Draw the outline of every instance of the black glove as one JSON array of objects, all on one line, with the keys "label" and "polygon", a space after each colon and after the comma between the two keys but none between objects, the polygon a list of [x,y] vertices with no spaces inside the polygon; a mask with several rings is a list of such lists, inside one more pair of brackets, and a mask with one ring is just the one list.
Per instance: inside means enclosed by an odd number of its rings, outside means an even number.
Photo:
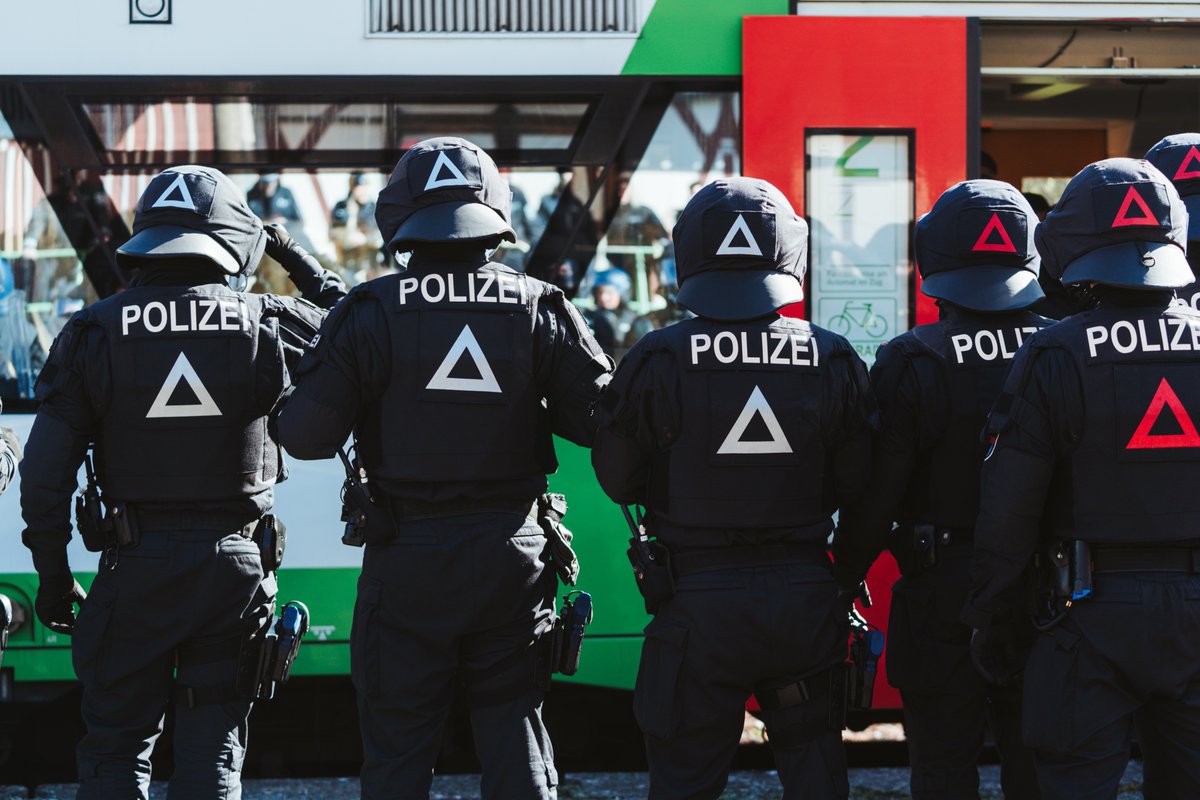
[{"label": "black glove", "polygon": [[267,240],[265,253],[277,261],[288,273],[289,277],[304,299],[322,308],[329,309],[345,294],[345,285],[338,276],[322,267],[320,263],[291,237],[283,226],[277,223],[263,225]]},{"label": "black glove", "polygon": [[267,238],[265,250],[266,254],[277,261],[290,273],[295,266],[297,262],[302,262],[308,252],[301,248],[281,224],[277,223],[264,224],[264,231]]},{"label": "black glove", "polygon": [[35,612],[41,623],[56,633],[71,635],[76,617],[75,604],[82,604],[87,596],[68,568],[66,571],[43,575],[39,574],[39,585],[35,601]]},{"label": "black glove", "polygon": [[1003,687],[1012,685],[1023,671],[1028,654],[1028,649],[1010,626],[1002,624],[994,623],[987,628],[973,628],[970,645],[971,658],[977,672],[989,683]]}]

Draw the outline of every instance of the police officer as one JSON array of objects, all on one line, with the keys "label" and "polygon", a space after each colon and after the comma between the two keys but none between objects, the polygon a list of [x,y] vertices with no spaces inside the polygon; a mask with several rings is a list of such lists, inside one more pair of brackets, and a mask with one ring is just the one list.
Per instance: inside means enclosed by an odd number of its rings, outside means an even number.
[{"label": "police officer", "polygon": [[[250,538],[257,522],[273,505],[273,485],[285,475],[280,451],[267,425],[267,415],[286,388],[289,373],[324,316],[316,306],[295,298],[235,293],[225,280],[251,275],[265,251],[285,266],[304,295],[329,306],[344,294],[341,282],[295,246],[281,229],[266,231],[225,175],[206,167],[182,166],[165,171],[151,181],[135,209],[133,237],[117,250],[122,266],[134,275],[129,289],[78,312],[60,333],[36,386],[41,401],[20,471],[25,544],[31,549],[40,584],[34,609],[51,636],[74,633],[72,657],[83,688],[82,714],[88,729],[78,748],[79,798],[147,798],[151,754],[169,699],[176,698],[175,769],[169,791],[172,798],[238,797],[251,702],[235,690],[239,645],[271,619],[275,578],[264,574],[257,545]],[[69,501],[89,444],[94,443],[95,471],[113,533],[93,548],[105,547],[98,574],[76,620],[74,605],[85,598],[68,565]]]},{"label": "police officer", "polygon": [[[593,464],[604,491],[617,503],[645,505],[648,545],[633,548],[659,554],[642,568],[644,576],[669,559],[672,574],[639,582],[655,619],[647,626],[634,699],[635,713],[645,735],[653,798],[716,798],[722,793],[742,729],[744,705],[751,693],[758,697],[785,792],[811,797],[847,797],[848,783],[840,730],[843,687],[836,685],[846,653],[847,623],[825,548],[835,509],[857,496],[868,478],[873,410],[865,366],[845,339],[801,320],[780,316],[777,309],[803,298],[807,226],[776,187],[757,179],[735,178],[713,182],[693,196],[674,229],[681,303],[698,316],[649,333],[626,356],[601,402]],[[649,589],[654,581],[674,583],[674,593]]]},{"label": "police officer", "polygon": [[1200,309],[1200,133],[1184,133],[1166,137],[1154,145],[1144,157],[1171,180],[1179,193],[1188,213],[1187,239],[1188,243],[1188,261],[1196,277],[1192,283],[1176,292],[1177,296],[1194,309]]},{"label": "police officer", "polygon": [[353,623],[351,659],[364,747],[363,797],[425,798],[457,681],[466,685],[485,798],[544,798],[557,796],[551,743],[540,714],[546,683],[536,669],[554,614],[555,576],[546,563],[547,540],[538,524],[537,501],[556,467],[551,432],[587,447],[595,434],[590,408],[608,379],[611,363],[588,332],[580,315],[558,289],[488,260],[489,251],[515,236],[508,222],[510,193],[491,158],[477,146],[459,138],[436,138],[417,143],[403,155],[378,199],[376,219],[392,253],[412,252],[406,271],[360,284],[326,322],[299,370],[296,389],[279,418],[280,439],[296,458],[323,458],[335,453],[353,429],[374,500]]},{"label": "police officer", "polygon": [[971,645],[983,667],[996,681],[1008,679],[1021,663],[1003,656],[1007,638],[995,623],[1024,604],[1022,578],[1032,558],[1038,580],[1039,634],[1024,672],[1023,736],[1033,753],[1044,798],[1115,798],[1136,724],[1144,759],[1146,797],[1200,797],[1200,570],[1200,433],[1200,313],[1174,300],[1172,290],[1194,280],[1184,255],[1188,214],[1172,182],[1147,162],[1120,158],[1096,162],[1079,172],[1035,234],[1044,269],[1068,284],[1092,284],[1099,305],[1031,336],[1015,359],[987,426],[994,443],[984,465],[969,597],[962,619],[977,629]]},{"label": "police officer", "polygon": [[893,587],[888,634],[888,678],[902,692],[913,798],[978,798],[978,761],[989,716],[1003,760],[1002,783],[1007,798],[1036,798],[1038,794],[1031,758],[1020,742],[1018,690],[988,686],[969,660],[970,629],[958,620],[966,596],[969,560],[979,501],[979,469],[985,450],[978,435],[999,392],[1008,366],[1025,339],[1051,322],[1026,310],[1043,296],[1038,284],[1039,259],[1033,242],[1037,218],[1027,200],[1011,185],[993,180],[974,180],[953,185],[916,224],[915,250],[924,293],[937,299],[939,322],[918,326],[881,347],[870,375],[882,418],[870,486],[859,503],[843,512],[834,545],[837,575],[844,591],[852,594],[883,547],[889,544],[904,575]]}]

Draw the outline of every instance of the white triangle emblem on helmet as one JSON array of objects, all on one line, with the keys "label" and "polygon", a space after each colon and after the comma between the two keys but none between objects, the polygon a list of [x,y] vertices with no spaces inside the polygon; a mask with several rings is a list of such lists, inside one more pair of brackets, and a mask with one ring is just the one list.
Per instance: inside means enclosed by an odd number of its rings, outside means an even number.
[{"label": "white triangle emblem on helmet", "polygon": [[163,208],[167,207],[180,208],[198,213],[198,210],[192,198],[183,174],[177,174],[175,179],[161,196],[153,203],[152,208]]},{"label": "white triangle emblem on helmet", "polygon": [[[158,393],[145,418],[173,418],[215,416],[222,416],[221,412],[192,365],[183,352],[181,352]],[[197,398],[197,403],[168,405],[169,399],[181,381],[185,381]]]},{"label": "white triangle emblem on helmet", "polygon": [[[488,362],[476,338],[468,325],[464,325],[463,329],[427,385],[426,389],[466,392],[478,392],[501,393],[502,391]],[[480,376],[479,378],[451,378],[450,373],[462,358],[464,352],[470,355]]]},{"label": "white triangle emblem on helmet", "polygon": [[[773,410],[768,403],[760,388],[756,384],[748,401],[716,454],[733,455],[752,455],[786,453],[794,453]],[[747,441],[741,440],[755,414],[759,414],[764,422],[771,437],[769,441]]]},{"label": "white triangle emblem on helmet", "polygon": [[[738,214],[733,224],[716,252],[716,255],[736,255],[763,256],[762,250],[751,232],[743,214]],[[733,243],[739,232],[744,236],[745,244],[734,245]]]},{"label": "white triangle emblem on helmet", "polygon": [[[444,151],[439,151],[437,158],[428,178],[424,190],[429,191],[434,189],[457,186],[470,186],[471,184],[456,165],[449,159]],[[442,174],[443,169],[449,173],[451,177],[443,178],[438,177]]]}]

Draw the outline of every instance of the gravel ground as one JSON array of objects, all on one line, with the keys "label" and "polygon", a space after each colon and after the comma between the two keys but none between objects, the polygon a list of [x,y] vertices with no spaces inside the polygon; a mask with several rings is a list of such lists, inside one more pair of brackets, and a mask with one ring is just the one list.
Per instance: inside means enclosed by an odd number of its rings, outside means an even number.
[{"label": "gravel ground", "polygon": [[[251,780],[244,784],[243,800],[348,800],[358,797],[357,779],[351,778],[296,780]],[[560,787],[560,800],[633,800],[646,797],[647,779],[645,773],[580,773],[569,775]],[[889,800],[909,797],[907,769],[855,769],[851,771],[852,800]],[[783,795],[774,772],[739,772],[732,775],[722,800],[780,800]],[[478,797],[478,775],[436,776],[430,800],[470,800]],[[74,785],[40,786],[32,796],[20,787],[0,787],[0,800],[14,800],[32,797],[44,800],[67,800],[75,795]],[[998,767],[990,766],[981,769],[981,800],[1001,800]],[[1127,768],[1119,800],[1140,799],[1141,764],[1135,761]],[[165,785],[154,784],[151,794],[152,800],[165,798]]]}]

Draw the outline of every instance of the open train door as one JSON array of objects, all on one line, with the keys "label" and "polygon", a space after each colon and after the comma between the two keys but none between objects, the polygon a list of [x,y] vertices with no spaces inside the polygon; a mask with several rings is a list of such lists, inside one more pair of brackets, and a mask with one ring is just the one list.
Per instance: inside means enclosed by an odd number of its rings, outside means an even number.
[{"label": "open train door", "polygon": [[[847,337],[869,364],[879,345],[914,325],[937,320],[933,301],[918,292],[911,245],[914,223],[947,187],[978,172],[979,37],[977,20],[963,18],[773,17],[745,17],[743,29],[744,174],[765,179],[778,186],[809,221],[811,233],[805,303],[787,310]],[[866,613],[873,623],[884,629],[890,603],[890,588],[899,572],[887,553],[867,577],[876,604]],[[899,693],[881,679],[876,683],[875,708],[899,707]]]}]

